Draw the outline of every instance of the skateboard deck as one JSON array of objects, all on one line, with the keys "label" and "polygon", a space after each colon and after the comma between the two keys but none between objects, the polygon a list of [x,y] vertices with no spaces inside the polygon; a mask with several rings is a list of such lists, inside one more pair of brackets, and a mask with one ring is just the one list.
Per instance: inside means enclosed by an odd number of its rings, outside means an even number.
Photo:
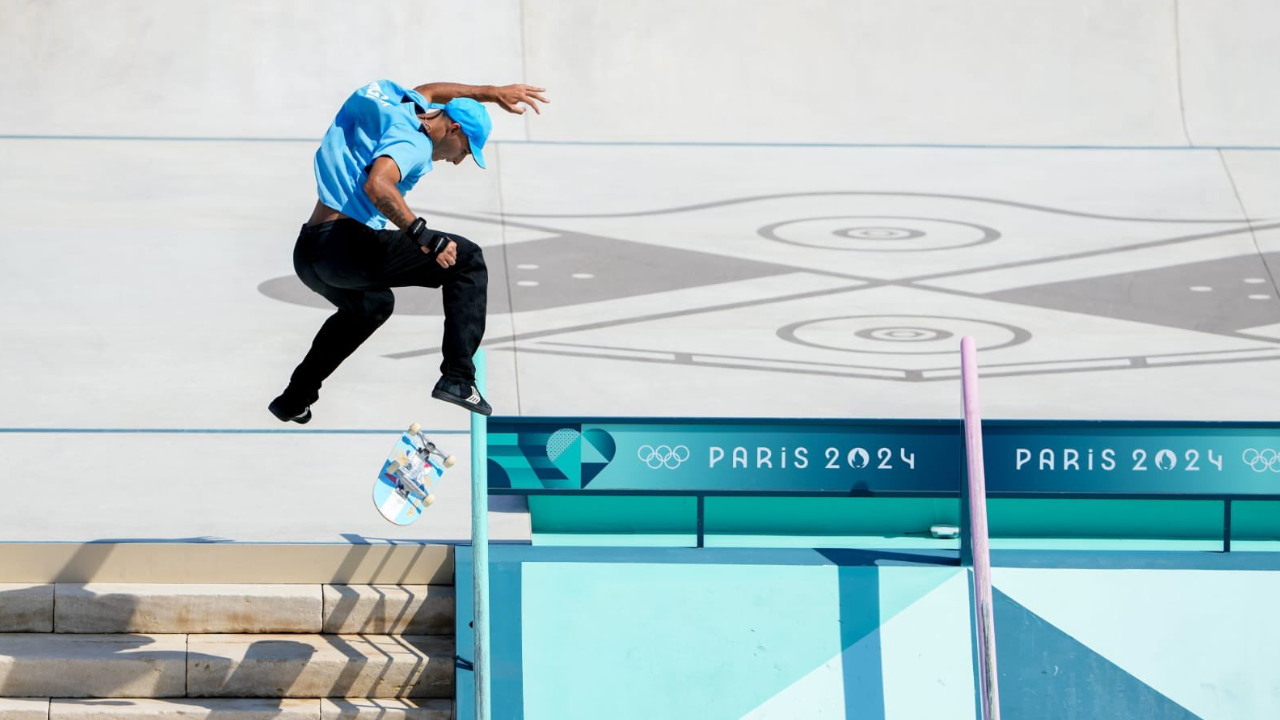
[{"label": "skateboard deck", "polygon": [[425,509],[434,502],[433,488],[446,469],[454,465],[456,458],[443,452],[422,432],[419,423],[414,423],[401,436],[384,462],[373,487],[373,502],[384,518],[397,525],[406,526],[417,520]]}]

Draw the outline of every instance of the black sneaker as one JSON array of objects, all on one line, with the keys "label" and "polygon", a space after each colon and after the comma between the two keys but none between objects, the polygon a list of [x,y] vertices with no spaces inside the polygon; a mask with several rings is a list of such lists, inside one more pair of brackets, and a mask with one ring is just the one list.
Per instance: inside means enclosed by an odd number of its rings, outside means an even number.
[{"label": "black sneaker", "polygon": [[269,404],[268,408],[271,413],[283,422],[287,422],[291,421],[301,424],[306,424],[312,419],[312,415],[309,405],[303,407],[299,410],[288,402],[283,394],[275,399]]},{"label": "black sneaker", "polygon": [[477,388],[471,383],[455,381],[442,377],[436,384],[432,392],[432,397],[463,407],[470,411],[486,416],[491,415],[492,409],[488,402],[481,396]]}]

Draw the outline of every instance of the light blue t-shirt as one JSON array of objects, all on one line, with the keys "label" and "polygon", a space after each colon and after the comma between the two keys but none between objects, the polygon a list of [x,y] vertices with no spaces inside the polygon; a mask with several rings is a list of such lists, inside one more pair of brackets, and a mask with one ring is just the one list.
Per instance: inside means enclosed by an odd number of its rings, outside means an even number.
[{"label": "light blue t-shirt", "polygon": [[431,157],[433,146],[417,116],[419,106],[424,109],[431,107],[420,94],[388,80],[379,80],[360,88],[346,100],[322,140],[314,161],[319,198],[323,204],[375,229],[383,229],[388,220],[372,203],[363,188],[373,161],[380,156],[389,156],[399,167],[401,179],[397,186],[402,195],[411,190],[426,172],[432,169]]}]

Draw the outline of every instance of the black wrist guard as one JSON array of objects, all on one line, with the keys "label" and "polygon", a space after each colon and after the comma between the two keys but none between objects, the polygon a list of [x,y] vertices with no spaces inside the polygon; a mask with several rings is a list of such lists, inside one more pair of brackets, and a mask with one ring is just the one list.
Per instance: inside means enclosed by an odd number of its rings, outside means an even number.
[{"label": "black wrist guard", "polygon": [[423,218],[417,216],[406,231],[407,235],[421,246],[427,248],[433,255],[437,255],[448,245],[449,237],[433,231],[428,228]]},{"label": "black wrist guard", "polygon": [[406,230],[407,235],[416,242],[423,245],[422,239],[427,230],[427,226],[425,220],[421,217],[416,217]]}]

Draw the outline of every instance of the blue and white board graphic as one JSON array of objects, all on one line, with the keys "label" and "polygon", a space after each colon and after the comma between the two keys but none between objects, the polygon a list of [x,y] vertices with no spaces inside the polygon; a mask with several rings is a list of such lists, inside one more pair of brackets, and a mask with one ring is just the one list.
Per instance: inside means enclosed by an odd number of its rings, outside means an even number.
[{"label": "blue and white board graphic", "polygon": [[[420,451],[422,447],[417,436],[405,433],[400,438],[384,463],[373,489],[373,500],[380,513],[390,522],[403,526],[411,524],[421,515],[424,508],[429,502],[424,502],[424,496],[430,493],[435,483],[443,475],[443,468],[434,462],[434,458]],[[398,461],[407,462],[397,473]]]}]

